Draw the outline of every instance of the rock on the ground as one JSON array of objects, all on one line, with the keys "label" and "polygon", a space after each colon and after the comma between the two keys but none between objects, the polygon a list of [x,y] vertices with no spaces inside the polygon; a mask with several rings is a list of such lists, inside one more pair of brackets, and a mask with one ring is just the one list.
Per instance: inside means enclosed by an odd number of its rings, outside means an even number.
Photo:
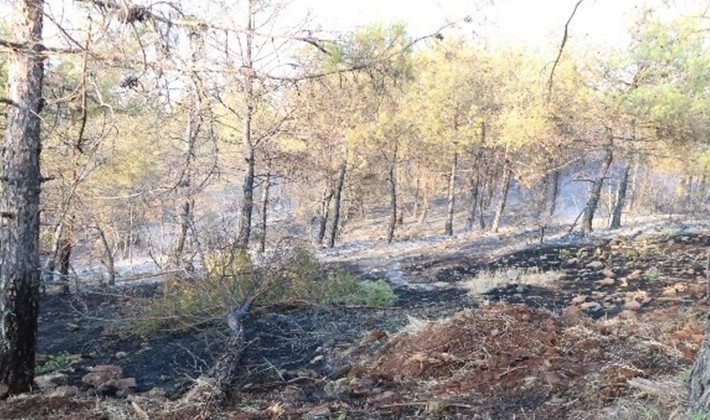
[{"label": "rock on the ground", "polygon": [[571,302],[571,303],[575,305],[580,304],[586,301],[587,300],[587,296],[583,295],[578,295],[572,299]]},{"label": "rock on the ground", "polygon": [[599,285],[602,286],[611,286],[615,284],[615,282],[614,278],[608,277],[606,277],[598,282]]},{"label": "rock on the ground", "polygon": [[605,266],[606,265],[602,262],[597,260],[595,260],[586,265],[586,268],[593,270],[600,270],[604,268]]},{"label": "rock on the ground", "polygon": [[630,299],[625,301],[624,306],[625,309],[631,311],[635,311],[639,310],[642,306],[642,304],[634,299]]},{"label": "rock on the ground", "polygon": [[119,380],[122,376],[122,370],[119,366],[111,365],[97,365],[88,373],[82,378],[82,383],[97,389],[111,380]]},{"label": "rock on the ground", "polygon": [[73,385],[60,385],[54,389],[54,390],[51,394],[52,397],[72,397],[77,395],[79,391],[77,387]]},{"label": "rock on the ground", "polygon": [[35,383],[40,390],[44,391],[53,389],[60,385],[67,384],[67,375],[59,372],[49,373],[50,374],[40,375],[35,377]]},{"label": "rock on the ground", "polygon": [[80,328],[81,327],[77,324],[73,323],[67,323],[65,326],[66,330],[70,332],[74,332],[79,330]]},{"label": "rock on the ground", "polygon": [[580,309],[587,311],[597,311],[602,309],[602,305],[597,302],[586,302],[579,305]]}]

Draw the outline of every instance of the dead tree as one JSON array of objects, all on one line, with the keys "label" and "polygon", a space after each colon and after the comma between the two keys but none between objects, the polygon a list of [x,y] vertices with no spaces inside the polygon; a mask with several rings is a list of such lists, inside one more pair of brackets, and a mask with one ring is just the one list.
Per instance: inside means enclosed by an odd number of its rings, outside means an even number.
[{"label": "dead tree", "polygon": [[592,231],[593,227],[593,220],[601,195],[602,190],[608,171],[613,160],[613,139],[609,132],[609,143],[607,144],[601,166],[593,182],[589,197],[582,214],[581,229],[582,233],[588,233]]}]

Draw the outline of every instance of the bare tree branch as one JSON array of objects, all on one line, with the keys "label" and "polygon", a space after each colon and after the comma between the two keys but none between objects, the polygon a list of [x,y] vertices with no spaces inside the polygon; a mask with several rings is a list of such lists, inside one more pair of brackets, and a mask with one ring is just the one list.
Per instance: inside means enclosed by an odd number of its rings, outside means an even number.
[{"label": "bare tree branch", "polygon": [[586,0],[578,0],[573,9],[573,10],[564,26],[564,31],[562,41],[559,48],[557,56],[553,64],[549,78],[548,83],[547,102],[551,99],[552,94],[553,82],[555,71],[559,63],[565,46],[568,38],[568,34],[569,26],[577,11],[579,6]]}]

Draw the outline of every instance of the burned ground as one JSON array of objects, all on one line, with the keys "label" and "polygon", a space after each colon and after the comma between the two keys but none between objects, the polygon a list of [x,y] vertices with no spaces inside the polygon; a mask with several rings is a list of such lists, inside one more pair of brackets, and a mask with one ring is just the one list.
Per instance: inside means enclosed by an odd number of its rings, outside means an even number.
[{"label": "burned ground", "polygon": [[[40,325],[40,352],[43,358],[76,355],[73,363],[63,369],[62,383],[78,386],[78,396],[49,396],[50,390],[0,404],[0,418],[70,418],[79,412],[83,418],[136,418],[145,409],[154,418],[303,418],[454,418],[620,418],[635,407],[659,413],[657,419],[681,413],[683,382],[700,343],[708,307],[705,300],[709,234],[692,233],[628,238],[577,240],[533,245],[505,253],[474,252],[464,246],[431,255],[394,256],[381,265],[352,263],[351,270],[364,278],[388,278],[387,265],[408,282],[395,290],[399,298],[395,307],[383,308],[296,305],[256,307],[245,322],[249,343],[230,407],[182,406],[179,399],[219,354],[226,332],[222,325],[203,325],[198,330],[158,333],[145,338],[130,332],[130,307],[155,291],[155,287],[86,291],[70,296],[48,295],[43,298]],[[100,405],[80,381],[91,365],[120,365],[124,377],[136,378],[136,393],[123,400],[102,396]],[[464,284],[481,273],[506,270],[558,272],[560,277],[553,285],[519,284],[513,280],[482,295],[471,295]],[[666,383],[679,394],[654,395],[637,383]]]}]

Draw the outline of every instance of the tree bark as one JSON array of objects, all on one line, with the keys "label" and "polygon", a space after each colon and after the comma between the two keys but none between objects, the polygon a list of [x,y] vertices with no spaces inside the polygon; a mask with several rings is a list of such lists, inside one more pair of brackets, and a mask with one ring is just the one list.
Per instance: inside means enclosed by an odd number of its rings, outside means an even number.
[{"label": "tree bark", "polygon": [[329,185],[328,187],[324,188],[322,197],[320,205],[320,212],[318,222],[318,232],[316,240],[319,245],[323,243],[327,230],[327,226],[328,216],[330,209],[330,204],[334,193]]},{"label": "tree bark", "polygon": [[254,81],[255,77],[252,58],[253,38],[255,0],[249,0],[248,4],[246,32],[245,36],[244,61],[241,66],[245,73],[244,80],[244,113],[242,131],[242,145],[246,167],[242,189],[243,194],[240,209],[239,229],[237,239],[237,246],[242,249],[247,249],[250,241],[253,206],[253,199],[255,172],[255,146],[252,136],[252,123],[254,112]]},{"label": "tree bark", "polygon": [[471,177],[470,182],[471,186],[469,192],[469,208],[468,215],[466,221],[466,230],[473,230],[476,218],[478,206],[479,195],[480,175],[480,170],[475,175]]},{"label": "tree bark", "polygon": [[549,215],[550,217],[554,216],[555,210],[556,212],[557,201],[559,194],[560,181],[561,175],[559,170],[555,170],[552,174],[552,176],[550,181],[552,185],[551,186],[552,190],[550,200]]},{"label": "tree bark", "polygon": [[17,0],[13,3],[12,26],[13,41],[23,44],[27,49],[7,51],[8,61],[7,112],[4,144],[1,150],[2,158],[2,191],[0,201],[0,384],[7,386],[9,395],[13,395],[30,391],[33,383],[37,337],[38,302],[40,275],[39,240],[40,214],[40,115],[42,104],[42,87],[44,72],[42,51],[43,0]]},{"label": "tree bark", "polygon": [[629,166],[625,166],[622,176],[620,180],[612,213],[612,219],[610,225],[610,229],[619,229],[621,226],[621,220],[622,212],[624,208],[625,204],[629,178],[631,168]]},{"label": "tree bark", "polygon": [[502,217],[505,207],[512,177],[512,164],[509,158],[506,157],[504,164],[503,177],[503,181],[501,195],[495,215],[493,221],[491,225],[491,232],[497,233],[499,229]]},{"label": "tree bark", "polygon": [[333,217],[331,233],[328,244],[330,248],[334,248],[339,231],[340,215],[342,200],[342,193],[344,186],[347,166],[347,162],[343,161],[340,165],[339,170],[338,177],[334,192],[334,200]]},{"label": "tree bark", "polygon": [[386,236],[387,243],[391,243],[393,241],[397,220],[397,199],[396,170],[396,158],[397,152],[395,146],[395,152],[389,166],[388,177],[388,190],[390,197],[390,219],[387,232],[387,238]]},{"label": "tree bark", "polygon": [[104,230],[98,225],[94,227],[98,232],[103,245],[105,254],[105,258],[101,260],[102,264],[106,267],[107,271],[108,279],[107,281],[109,286],[115,285],[116,274],[115,265],[115,261],[113,253],[107,239]]},{"label": "tree bark", "polygon": [[447,202],[448,200],[447,212],[447,216],[445,226],[445,234],[449,236],[453,236],[453,220],[455,208],[455,186],[457,169],[458,159],[458,154],[455,152],[453,156],[451,167],[451,171],[449,179],[448,193]]},{"label": "tree bark", "polygon": [[246,344],[243,322],[251,307],[251,301],[248,300],[237,309],[232,308],[228,308],[226,319],[230,332],[226,347],[224,352],[209,372],[209,376],[215,379],[217,388],[224,395],[235,377],[240,365],[241,360]]},{"label": "tree bark", "polygon": [[691,371],[690,378],[689,419],[693,414],[710,414],[710,322],[707,322],[703,340],[700,348],[697,354],[695,363]]},{"label": "tree bark", "polygon": [[[187,112],[187,123],[185,129],[185,159],[178,185],[178,190],[183,199],[180,209],[180,226],[177,240],[173,255],[176,266],[187,273],[194,273],[194,266],[192,261],[184,256],[186,247],[188,243],[188,234],[192,230],[196,237],[194,221],[194,212],[195,202],[193,194],[193,175],[195,171],[196,145],[202,126],[203,99],[200,90],[200,80],[197,74],[193,73],[191,77],[191,93],[193,101]],[[193,66],[198,60],[202,51],[202,44],[198,33],[190,33],[191,62]]]},{"label": "tree bark", "polygon": [[259,246],[259,252],[264,252],[266,247],[267,225],[267,220],[269,199],[269,195],[271,183],[271,172],[266,172],[264,183],[262,187],[261,206],[261,234]]},{"label": "tree bark", "polygon": [[605,155],[598,173],[593,183],[589,198],[583,212],[581,226],[581,231],[584,233],[588,233],[592,231],[593,227],[593,218],[601,196],[601,192],[610,166],[613,160],[613,141],[610,141],[606,148]]}]

